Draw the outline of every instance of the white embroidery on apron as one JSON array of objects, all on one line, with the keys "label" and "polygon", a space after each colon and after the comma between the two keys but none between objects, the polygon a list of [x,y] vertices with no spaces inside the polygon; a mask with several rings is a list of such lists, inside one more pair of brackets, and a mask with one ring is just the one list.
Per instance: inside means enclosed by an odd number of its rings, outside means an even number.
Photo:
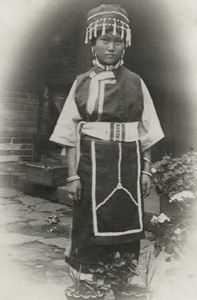
[{"label": "white embroidery on apron", "polygon": [[[99,205],[100,207],[100,203],[97,207],[96,204],[96,156],[95,141],[91,141],[91,148],[92,168],[92,203],[93,223],[93,227],[94,235],[102,237],[107,236],[120,236],[135,233],[142,232],[143,228],[142,216],[141,205],[141,199],[140,180],[141,168],[140,159],[139,141],[136,141],[137,163],[138,166],[137,171],[137,191],[138,205],[137,203],[138,210],[139,224],[139,228],[133,229],[129,229],[125,231],[115,232],[99,232],[98,226],[97,211]],[[117,184],[116,188],[124,188],[121,183],[121,181]],[[121,161],[119,157],[119,162],[121,167]],[[119,179],[122,177],[117,177]],[[121,172],[120,175],[121,176]]]},{"label": "white embroidery on apron", "polygon": [[127,193],[136,206],[138,206],[138,204],[135,200],[130,192],[124,187],[123,187],[121,179],[121,172],[122,156],[122,144],[120,143],[118,143],[119,151],[118,169],[118,181],[117,185],[107,197],[98,205],[97,204],[96,210],[97,210],[109,200],[116,192],[116,191],[121,189],[126,193]]}]

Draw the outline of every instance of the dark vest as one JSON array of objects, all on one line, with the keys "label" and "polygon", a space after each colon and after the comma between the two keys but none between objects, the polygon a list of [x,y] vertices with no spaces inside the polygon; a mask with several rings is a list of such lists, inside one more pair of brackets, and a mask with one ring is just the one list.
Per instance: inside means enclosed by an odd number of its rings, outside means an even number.
[{"label": "dark vest", "polygon": [[101,72],[106,72],[96,67],[94,67],[87,72],[77,77],[77,83],[75,96],[75,100],[80,114],[84,121],[90,121],[113,122],[133,122],[140,121],[142,115],[143,109],[143,97],[142,93],[140,77],[123,66],[113,71],[117,84],[108,84],[105,86],[104,99],[103,111],[102,115],[98,120],[98,110],[97,112],[98,104],[98,98],[97,100],[94,112],[90,116],[87,112],[87,108],[86,107],[89,94],[89,87],[91,79],[90,75],[93,71],[97,74]]}]

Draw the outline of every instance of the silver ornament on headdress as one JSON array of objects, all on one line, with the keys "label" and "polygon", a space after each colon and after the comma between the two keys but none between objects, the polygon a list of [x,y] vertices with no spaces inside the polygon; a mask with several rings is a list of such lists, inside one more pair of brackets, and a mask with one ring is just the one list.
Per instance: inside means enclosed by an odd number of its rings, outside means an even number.
[{"label": "silver ornament on headdress", "polygon": [[[86,44],[92,40],[93,36],[96,38],[98,34],[98,30],[100,29],[102,35],[105,35],[107,27],[112,27],[114,37],[116,35],[118,30],[120,30],[121,34],[121,39],[125,38],[126,43],[126,47],[131,46],[131,30],[128,24],[129,20],[123,13],[116,11],[111,10],[113,11],[107,11],[101,12],[94,14],[87,19],[89,21],[94,18],[97,17],[99,18],[91,22],[87,27],[86,31],[85,44]],[[107,14],[112,15],[117,15],[117,19],[116,17],[106,17]],[[120,20],[121,17],[126,20]]]}]

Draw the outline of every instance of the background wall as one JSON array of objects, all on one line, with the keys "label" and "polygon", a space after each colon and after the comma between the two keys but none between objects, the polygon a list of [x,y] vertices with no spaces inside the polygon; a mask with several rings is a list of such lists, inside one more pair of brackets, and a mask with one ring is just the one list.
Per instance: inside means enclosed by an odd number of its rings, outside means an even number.
[{"label": "background wall", "polygon": [[28,7],[25,2],[19,1],[0,1],[0,36],[1,42],[0,51],[0,83],[1,87],[0,102],[0,162],[15,161],[32,161],[35,155],[36,141],[36,137],[38,129],[39,95],[40,87],[40,83],[42,79],[42,53],[40,50],[42,46],[37,37],[35,24],[33,21],[35,15]]},{"label": "background wall", "polygon": [[195,0],[124,0],[118,1],[104,0],[10,0],[4,1],[0,0],[1,36],[1,52],[0,56],[2,92],[0,99],[1,112],[0,127],[0,149],[1,161],[12,160],[32,160],[45,148],[56,147],[47,141],[53,128],[71,85],[77,74],[82,73],[90,67],[92,58],[89,45],[84,46],[85,24],[87,11],[91,8],[103,3],[118,3],[128,11],[132,30],[132,47],[126,50],[125,65],[143,78],[149,89],[159,116],[166,137],[153,148],[154,161],[158,159],[166,152],[171,152],[178,155],[184,152],[197,149],[196,138],[197,134],[196,117],[197,107],[196,103],[197,89],[197,61],[196,57],[197,35],[197,4]]},{"label": "background wall", "polygon": [[80,70],[82,59],[80,60],[82,39],[80,33],[82,29],[83,1],[74,0],[70,1],[50,1],[19,0],[15,1],[9,0],[5,2],[0,0],[0,21],[2,25],[0,35],[2,43],[0,56],[1,68],[1,78],[0,113],[1,117],[0,122],[0,161],[31,161],[39,159],[42,150],[49,148],[53,149],[56,147],[47,141],[54,127],[60,111],[73,81]]}]

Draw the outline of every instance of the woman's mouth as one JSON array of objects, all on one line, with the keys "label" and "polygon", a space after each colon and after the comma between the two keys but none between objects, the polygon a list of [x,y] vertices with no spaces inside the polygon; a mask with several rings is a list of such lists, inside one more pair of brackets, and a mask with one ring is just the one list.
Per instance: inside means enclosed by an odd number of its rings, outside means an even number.
[{"label": "woman's mouth", "polygon": [[114,58],[116,56],[112,54],[106,54],[106,57],[110,58]]}]

